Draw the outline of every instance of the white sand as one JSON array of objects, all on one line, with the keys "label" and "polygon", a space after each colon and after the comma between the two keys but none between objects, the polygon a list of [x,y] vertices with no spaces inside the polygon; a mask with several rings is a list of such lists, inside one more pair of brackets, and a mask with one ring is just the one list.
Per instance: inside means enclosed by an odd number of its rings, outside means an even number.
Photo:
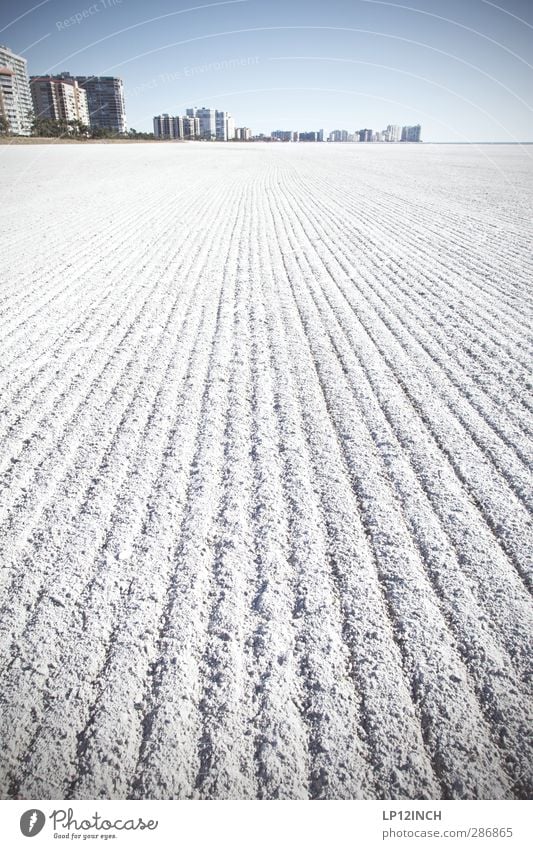
[{"label": "white sand", "polygon": [[4,567],[1,574],[0,793],[14,798],[511,798],[531,793],[527,683],[532,616],[527,582],[532,542],[528,461],[531,451],[527,294],[532,268],[527,244],[533,182],[531,160],[521,148],[361,145],[195,145],[3,147],[0,151],[2,202],[1,282],[0,537]]}]

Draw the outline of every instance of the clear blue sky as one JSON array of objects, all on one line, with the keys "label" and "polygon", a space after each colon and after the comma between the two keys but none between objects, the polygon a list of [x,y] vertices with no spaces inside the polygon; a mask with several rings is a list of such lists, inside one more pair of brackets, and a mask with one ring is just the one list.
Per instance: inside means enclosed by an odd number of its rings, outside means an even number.
[{"label": "clear blue sky", "polygon": [[75,74],[107,74],[124,78],[128,126],[146,130],[152,129],[152,116],[161,112],[179,113],[188,105],[211,106],[231,111],[238,125],[250,126],[254,131],[268,133],[273,129],[381,129],[389,123],[422,123],[424,141],[533,141],[533,0],[413,0],[382,2],[371,0],[239,0],[208,5],[204,0],[4,0],[0,4],[0,42],[27,57],[30,75],[67,70]]}]

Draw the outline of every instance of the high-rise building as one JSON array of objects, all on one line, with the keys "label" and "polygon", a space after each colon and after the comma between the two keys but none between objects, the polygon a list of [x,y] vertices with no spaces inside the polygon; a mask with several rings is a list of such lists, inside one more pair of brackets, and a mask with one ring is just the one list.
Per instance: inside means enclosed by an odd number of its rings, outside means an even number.
[{"label": "high-rise building", "polygon": [[11,133],[23,135],[29,135],[31,127],[31,121],[32,101],[27,72],[27,62],[23,57],[19,56],[4,46],[0,44],[0,114],[7,122]]},{"label": "high-rise building", "polygon": [[293,141],[295,134],[293,131],[285,130],[276,130],[271,132],[271,138],[279,141]]},{"label": "high-rise building", "polygon": [[51,76],[31,76],[30,85],[34,109],[35,118],[49,118],[54,120],[79,121],[88,126],[90,125],[87,95],[74,79],[68,80]]},{"label": "high-rise building", "polygon": [[373,133],[372,129],[365,128],[358,131],[359,137],[359,142],[372,142]]},{"label": "high-rise building", "polygon": [[235,138],[235,125],[233,117],[227,111],[215,110],[216,139],[223,141],[231,140]]},{"label": "high-rise building", "polygon": [[298,141],[316,142],[320,140],[319,137],[321,131],[317,132],[318,131],[307,131],[303,132],[298,132]]},{"label": "high-rise building", "polygon": [[200,137],[200,122],[198,118],[194,116],[186,115],[183,119],[183,128],[184,138],[191,140],[196,139]]},{"label": "high-rise building", "polygon": [[227,119],[228,113],[224,112],[226,111],[215,110],[215,121],[216,139],[220,141],[227,141]]},{"label": "high-rise building", "polygon": [[245,141],[249,141],[252,136],[252,132],[250,128],[244,127],[240,127],[235,129],[235,139]]},{"label": "high-rise building", "polygon": [[235,123],[234,119],[230,113],[226,113],[226,118],[227,140],[229,141],[234,140],[235,136]]},{"label": "high-rise building", "polygon": [[91,127],[109,130],[118,134],[124,134],[127,130],[123,85],[121,78],[102,76],[80,76],[72,77],[67,71],[58,76],[67,81],[74,79],[87,94],[89,117]]},{"label": "high-rise building", "polygon": [[186,137],[184,127],[185,122],[190,120],[181,116],[171,116],[164,112],[162,115],[154,116],[153,120],[154,134],[154,138],[165,139],[183,139]]},{"label": "high-rise building", "polygon": [[[216,114],[215,110],[204,107],[196,110],[194,115],[199,121],[199,136],[201,139],[212,140],[217,139]],[[189,110],[187,110],[187,114],[190,118]]]},{"label": "high-rise building", "polygon": [[392,142],[396,142],[400,141],[401,135],[401,127],[398,125],[391,125],[389,124],[384,132],[385,141]]},{"label": "high-rise building", "polygon": [[403,126],[401,136],[401,142],[421,142],[421,125],[415,125],[413,126]]},{"label": "high-rise building", "polygon": [[172,126],[173,138],[178,139],[184,139],[184,118],[181,116],[172,116]]},{"label": "high-rise building", "polygon": [[173,128],[172,117],[165,113],[158,116],[154,116],[153,120],[154,136],[155,138],[168,139],[173,138]]},{"label": "high-rise building", "polygon": [[349,139],[349,135],[347,130],[334,130],[329,133],[328,141],[333,142],[347,142]]}]

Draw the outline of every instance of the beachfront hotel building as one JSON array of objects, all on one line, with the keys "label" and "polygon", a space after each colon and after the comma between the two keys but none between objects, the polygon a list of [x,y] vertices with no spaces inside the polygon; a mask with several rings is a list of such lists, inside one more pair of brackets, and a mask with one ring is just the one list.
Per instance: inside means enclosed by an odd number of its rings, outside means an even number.
[{"label": "beachfront hotel building", "polygon": [[91,128],[97,128],[111,131],[118,134],[125,134],[127,130],[123,84],[122,79],[108,76],[80,76],[72,77],[66,72],[58,76],[65,80],[74,79],[87,95],[90,124]]},{"label": "beachfront hotel building", "polygon": [[401,139],[401,128],[399,125],[395,125],[389,124],[384,132],[384,140],[390,142],[399,142]]},{"label": "beachfront hotel building", "polygon": [[154,138],[167,139],[174,138],[173,131],[173,118],[169,114],[165,113],[161,115],[154,116],[153,120]]},{"label": "beachfront hotel building", "polygon": [[183,128],[184,138],[191,140],[198,139],[200,136],[200,123],[198,118],[193,116],[183,116]]},{"label": "beachfront hotel building", "polygon": [[419,124],[412,126],[403,126],[401,136],[401,142],[421,142],[421,127]]},{"label": "beachfront hotel building", "polygon": [[187,120],[181,116],[172,116],[164,112],[162,115],[154,116],[153,121],[154,137],[161,139],[181,139],[185,138],[185,133],[184,122]]},{"label": "beachfront hotel building", "polygon": [[87,95],[84,89],[80,87],[75,79],[64,79],[60,77],[48,76],[31,76],[30,82],[35,118],[48,118],[54,120],[79,121],[86,126],[90,126],[90,121]]},{"label": "beachfront hotel building", "polygon": [[10,132],[19,135],[30,135],[31,121],[30,115],[32,108],[32,101],[27,71],[27,63],[24,58],[14,53],[7,46],[0,45],[0,114],[6,121]]},{"label": "beachfront hotel building", "polygon": [[215,116],[216,138],[217,140],[224,141],[233,140],[235,137],[235,123],[233,118],[230,113],[220,110],[215,110]]},{"label": "beachfront hotel building", "polygon": [[200,108],[189,108],[186,112],[187,117],[196,117],[199,121],[199,138],[207,140],[212,140],[216,139],[216,110],[204,107]]}]

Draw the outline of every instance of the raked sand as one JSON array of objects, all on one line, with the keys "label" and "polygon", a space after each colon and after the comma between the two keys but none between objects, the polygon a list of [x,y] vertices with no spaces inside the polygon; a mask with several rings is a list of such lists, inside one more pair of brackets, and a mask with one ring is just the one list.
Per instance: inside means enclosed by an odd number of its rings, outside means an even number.
[{"label": "raked sand", "polygon": [[0,519],[1,562],[0,793],[5,798],[515,798],[531,794],[531,694],[527,687],[531,632],[531,412],[528,292],[533,268],[528,243],[533,195],[532,148],[414,145],[194,144],[1,147]]}]

